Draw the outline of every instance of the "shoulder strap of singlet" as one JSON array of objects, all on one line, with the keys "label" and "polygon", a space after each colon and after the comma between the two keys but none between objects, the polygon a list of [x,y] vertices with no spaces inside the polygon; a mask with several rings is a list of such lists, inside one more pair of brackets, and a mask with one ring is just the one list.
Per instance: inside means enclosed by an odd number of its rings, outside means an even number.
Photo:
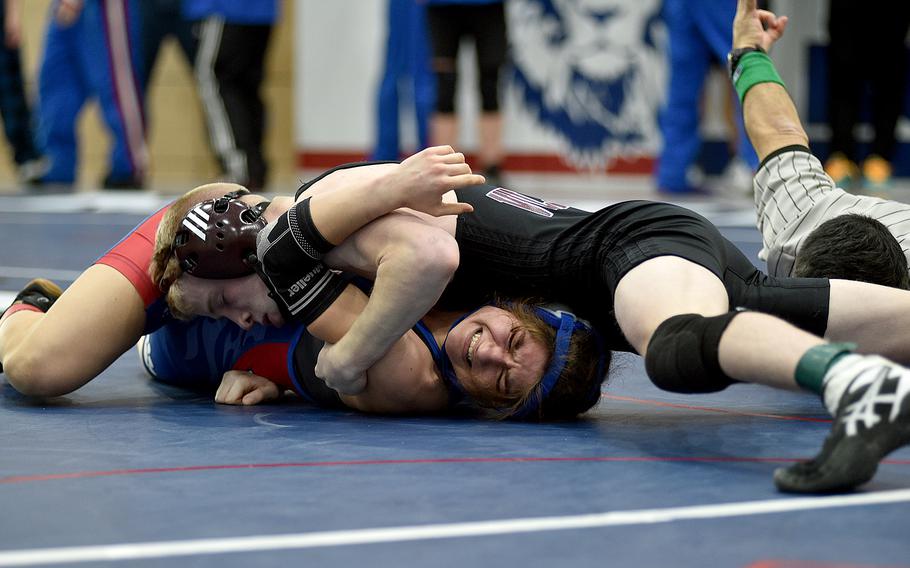
[{"label": "shoulder strap of singlet", "polygon": [[363,161],[344,164],[334,167],[324,172],[300,186],[295,195],[295,199],[298,199],[302,193],[308,189],[314,184],[336,171],[346,169],[357,167],[395,163],[400,163],[396,161],[384,160],[386,161]]},{"label": "shoulder strap of singlet", "polygon": [[412,329],[424,343],[430,352],[436,366],[439,371],[450,394],[449,400],[450,405],[454,405],[460,401],[467,395],[457,380],[448,357],[443,349],[439,347],[434,336],[427,326],[422,321],[418,321]]}]

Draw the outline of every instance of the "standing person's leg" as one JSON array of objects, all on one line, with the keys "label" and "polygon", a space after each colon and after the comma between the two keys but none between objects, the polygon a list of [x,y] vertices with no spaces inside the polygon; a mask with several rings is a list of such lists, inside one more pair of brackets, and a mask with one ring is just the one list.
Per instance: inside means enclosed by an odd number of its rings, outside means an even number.
[{"label": "standing person's leg", "polygon": [[508,49],[506,30],[505,10],[503,2],[479,5],[474,8],[473,27],[473,35],[475,40],[481,102],[481,114],[478,125],[480,166],[491,185],[497,185],[501,164],[505,154],[502,145],[502,135],[503,121],[500,109],[500,97],[499,88],[502,67],[506,64]]},{"label": "standing person's leg", "polygon": [[871,31],[863,45],[863,62],[868,65],[872,100],[872,117],[875,135],[869,153],[863,164],[864,188],[870,191],[885,191],[889,189],[892,171],[891,164],[896,143],[896,128],[898,119],[903,109],[906,93],[907,59],[905,41],[910,23],[910,4],[878,2],[875,7],[865,10],[865,17],[869,19],[868,27]]},{"label": "standing person's leg", "polygon": [[406,46],[410,40],[408,10],[417,5],[407,0],[389,0],[386,21],[387,32],[384,67],[376,96],[376,114],[377,134],[376,143],[371,154],[371,160],[395,160],[399,159],[400,145],[399,138],[400,126],[399,105],[400,107],[399,90],[404,68],[408,55]]},{"label": "standing person's leg", "polygon": [[20,48],[10,47],[5,43],[4,27],[5,23],[5,10],[0,10],[0,113],[7,139],[14,152],[13,158],[19,169],[20,178],[24,181],[33,181],[42,175],[41,166],[38,162],[39,154],[36,148],[33,134],[31,112],[25,96],[21,65]]},{"label": "standing person's leg", "polygon": [[699,132],[699,113],[702,88],[711,56],[707,45],[700,36],[691,15],[692,5],[684,0],[667,0],[664,5],[664,13],[669,32],[669,54],[670,76],[666,104],[660,113],[659,122],[663,139],[663,145],[658,161],[656,174],[658,189],[674,193],[686,193],[695,190],[687,176],[688,170],[695,162],[701,143]]},{"label": "standing person's leg", "polygon": [[[241,148],[246,153],[249,179],[245,185],[253,191],[261,191],[265,186],[268,168],[263,152],[263,143],[267,112],[261,96],[261,91],[265,68],[265,58],[273,27],[269,25],[246,25],[240,31],[245,39],[248,60],[245,64],[238,93],[243,96],[246,121],[242,120],[243,114],[231,122],[236,125],[235,133]],[[233,105],[227,107],[232,110]]]},{"label": "standing person's leg", "polygon": [[859,101],[864,73],[862,67],[868,63],[860,60],[860,39],[858,35],[864,22],[857,22],[862,10],[856,11],[854,0],[830,0],[830,9],[828,25],[829,36],[828,77],[828,121],[831,128],[830,157],[826,164],[826,170],[838,185],[849,189],[858,176],[858,169],[856,165],[856,146],[853,133],[859,115]]},{"label": "standing person's leg", "polygon": [[[693,15],[696,26],[700,31],[702,36],[711,49],[714,60],[726,69],[726,56],[732,48],[732,24],[735,13],[736,5],[726,0],[714,0],[708,4],[709,9],[696,11]],[[734,121],[736,126],[738,143],[737,148],[737,157],[747,164],[754,172],[758,165],[758,158],[750,142],[744,126],[741,105],[734,91],[731,87],[729,91],[736,108]]]},{"label": "standing person's leg", "polygon": [[139,13],[137,0],[101,0],[86,3],[83,16],[84,32],[80,54],[89,79],[98,98],[102,114],[112,137],[109,171],[104,180],[104,186],[113,189],[132,189],[142,186],[148,167],[148,151],[146,140],[142,87],[139,81]]},{"label": "standing person's leg", "polygon": [[427,34],[426,7],[423,3],[412,4],[411,13],[411,28],[408,72],[412,81],[412,91],[417,127],[417,141],[420,149],[430,146],[430,125],[436,100],[436,90],[435,79],[430,68],[430,42]]},{"label": "standing person's leg", "polygon": [[138,67],[139,71],[139,79],[144,89],[148,89],[150,80],[159,54],[161,45],[168,33],[169,21],[172,15],[161,11],[161,5],[169,3],[161,0],[146,0],[139,2],[140,18],[142,24],[140,34],[139,48],[140,54]]},{"label": "standing person's leg", "polygon": [[44,183],[71,184],[75,182],[77,159],[76,118],[88,96],[89,88],[81,62],[77,54],[82,35],[83,17],[66,27],[57,24],[52,9],[49,14],[43,54],[39,73],[38,122],[38,141],[49,161],[49,168],[40,181]]},{"label": "standing person's leg", "polygon": [[254,119],[249,114],[246,78],[246,67],[251,64],[251,47],[245,36],[250,26],[227,24],[220,16],[212,16],[198,23],[200,42],[195,64],[195,71],[212,144],[224,172],[230,180],[245,185],[251,183],[251,166],[246,150],[250,143]]},{"label": "standing person's leg", "polygon": [[432,52],[431,68],[436,78],[436,105],[430,126],[430,140],[433,145],[448,144],[458,148],[458,120],[456,112],[457,57],[462,34],[459,6],[431,5],[427,7],[427,22]]}]

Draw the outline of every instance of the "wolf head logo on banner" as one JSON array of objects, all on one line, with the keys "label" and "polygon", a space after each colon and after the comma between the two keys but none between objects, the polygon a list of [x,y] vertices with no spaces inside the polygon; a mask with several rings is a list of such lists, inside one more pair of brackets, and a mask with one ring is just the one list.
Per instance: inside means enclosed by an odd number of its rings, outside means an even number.
[{"label": "wolf head logo on banner", "polygon": [[666,31],[660,17],[661,0],[509,0],[507,14],[514,66],[513,81],[521,106],[545,128],[557,136],[569,161],[580,167],[602,168],[611,158],[655,155],[661,145],[657,117],[664,96],[667,68],[665,57]]}]

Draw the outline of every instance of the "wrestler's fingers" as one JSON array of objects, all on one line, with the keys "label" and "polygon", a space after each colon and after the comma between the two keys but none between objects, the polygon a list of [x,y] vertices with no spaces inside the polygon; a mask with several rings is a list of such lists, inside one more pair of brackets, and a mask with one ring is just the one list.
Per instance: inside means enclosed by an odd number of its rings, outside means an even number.
[{"label": "wrestler's fingers", "polygon": [[451,185],[451,189],[453,189],[475,185],[479,185],[485,183],[486,181],[485,177],[479,174],[467,173],[453,176],[446,182]]},{"label": "wrestler's fingers", "polygon": [[224,404],[225,388],[223,380],[222,382],[218,387],[215,394],[214,399],[216,403]]},{"label": "wrestler's fingers", "polygon": [[236,387],[236,383],[231,382],[226,385],[222,384],[217,391],[215,397],[215,402],[221,404],[236,404],[236,398],[234,398],[233,391]]},{"label": "wrestler's fingers", "polygon": [[250,390],[251,386],[248,382],[240,380],[231,383],[225,395],[223,403],[226,404],[236,405],[240,404],[244,395]]},{"label": "wrestler's fingers", "polygon": [[256,386],[242,397],[241,402],[244,405],[255,405],[265,401],[272,400],[278,397],[278,393],[277,386],[270,382],[264,382],[261,384]]},{"label": "wrestler's fingers", "polygon": [[471,213],[474,211],[473,206],[467,203],[441,203],[434,213],[434,216],[457,215]]},{"label": "wrestler's fingers", "polygon": [[448,145],[442,145],[438,146],[433,146],[426,149],[425,151],[431,154],[437,155],[452,154],[455,152],[452,146]]},{"label": "wrestler's fingers", "polygon": [[454,152],[447,154],[443,155],[444,162],[448,164],[465,163],[465,158],[462,152]]},{"label": "wrestler's fingers", "polygon": [[446,174],[450,176],[455,176],[468,174],[468,175],[473,173],[471,167],[466,163],[451,163],[446,166]]},{"label": "wrestler's fingers", "polygon": [[229,371],[224,374],[222,380],[217,389],[215,395],[215,403],[228,404],[227,400],[231,389],[236,384],[235,375],[236,371]]}]

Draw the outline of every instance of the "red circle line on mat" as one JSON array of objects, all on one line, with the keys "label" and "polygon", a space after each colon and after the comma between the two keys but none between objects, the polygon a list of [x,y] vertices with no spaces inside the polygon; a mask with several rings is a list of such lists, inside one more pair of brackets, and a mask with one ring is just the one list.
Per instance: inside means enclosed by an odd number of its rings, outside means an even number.
[{"label": "red circle line on mat", "polygon": [[[50,474],[11,476],[0,478],[0,484],[9,484],[68,479],[74,479],[145,474],[226,470],[287,468],[336,467],[399,465],[502,463],[581,462],[612,462],[616,463],[667,462],[738,463],[782,463],[799,461],[803,458],[769,457],[693,456],[596,456],[592,457],[489,457],[368,460],[353,460],[271,463],[223,464],[90,471]],[[910,459],[885,459],[882,464],[910,465]]]}]

